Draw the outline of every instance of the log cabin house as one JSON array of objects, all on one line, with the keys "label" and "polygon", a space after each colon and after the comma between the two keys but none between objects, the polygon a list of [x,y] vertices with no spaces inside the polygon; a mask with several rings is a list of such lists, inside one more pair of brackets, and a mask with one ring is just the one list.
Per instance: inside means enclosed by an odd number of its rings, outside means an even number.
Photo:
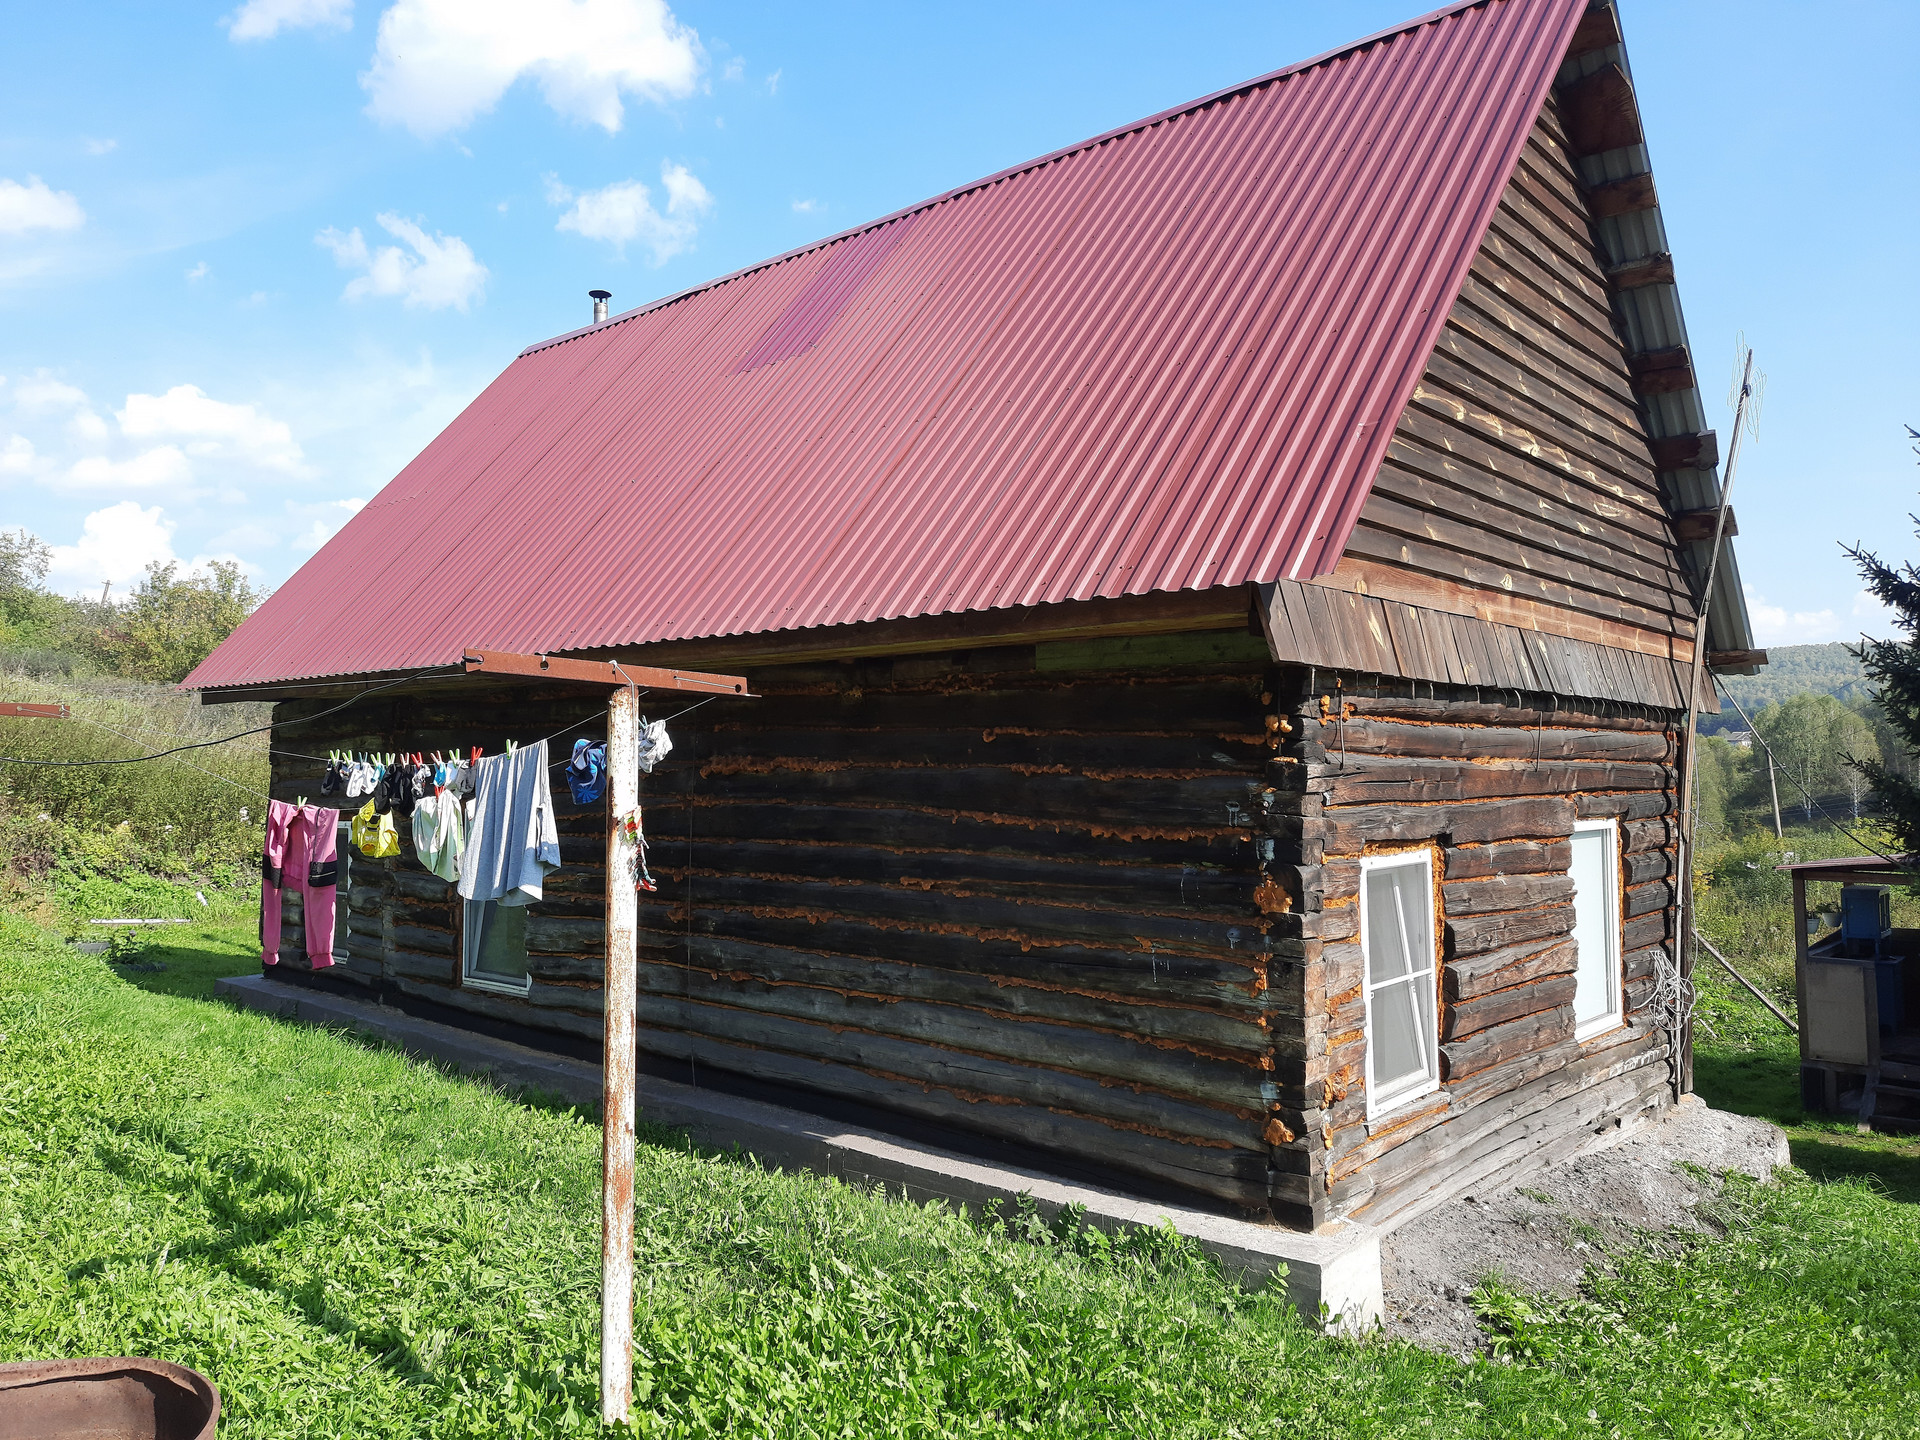
[{"label": "log cabin house", "polygon": [[[658,892],[640,897],[641,1067],[803,1106],[856,1106],[901,1128],[1314,1229],[1347,1218],[1376,1223],[1538,1149],[1655,1111],[1690,1084],[1660,987],[1676,955],[1675,839],[1689,672],[1720,486],[1618,19],[1611,2],[1473,0],[1008,170],[777,259],[531,347],[188,679],[205,701],[274,700],[274,796],[314,795],[327,749],[418,750],[594,733],[603,692],[457,673],[472,646],[741,673],[760,699],[716,701],[673,720],[677,749],[643,787]],[[474,916],[410,855],[350,861],[331,968],[309,973],[296,929],[272,974],[596,1057],[605,932],[605,806],[572,807],[559,787],[565,865],[526,912]],[[1705,640],[1713,670],[1755,667],[1736,565],[1723,552]]]}]

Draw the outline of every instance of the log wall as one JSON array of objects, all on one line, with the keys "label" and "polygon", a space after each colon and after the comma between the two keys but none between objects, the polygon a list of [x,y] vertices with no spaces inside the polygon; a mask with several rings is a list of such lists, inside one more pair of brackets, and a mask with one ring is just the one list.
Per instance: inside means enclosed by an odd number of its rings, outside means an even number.
[{"label": "log wall", "polygon": [[1394,435],[1333,584],[1361,582],[1374,595],[1658,654],[1686,654],[1695,612],[1613,305],[1612,290],[1595,247],[1588,199],[1571,161],[1555,101],[1549,99],[1512,175],[1432,356]]},{"label": "log wall", "polygon": [[[642,787],[657,893],[640,897],[642,1060],[696,1084],[736,1077],[803,1104],[806,1094],[863,1102],[933,1131],[1038,1146],[1084,1173],[1179,1191],[1306,1228],[1345,1216],[1378,1219],[1455,1177],[1655,1101],[1667,1082],[1665,1041],[1644,1013],[1657,950],[1669,942],[1675,733],[1670,713],[1527,699],[1508,705],[1422,683],[1418,696],[1353,692],[1351,677],[1271,663],[1259,638],[1213,632],[755,669],[756,701],[715,701],[674,722],[675,753]],[[565,865],[529,917],[530,994],[522,1000],[460,985],[457,911],[446,887],[410,858],[355,862],[342,982],[587,1046],[598,1041],[603,948],[603,808],[573,808],[558,787]],[[1415,843],[1434,846],[1444,905],[1443,1090],[1383,1122],[1365,1121],[1360,957],[1353,927],[1359,856]],[[528,738],[595,712],[598,699],[476,692],[471,698],[383,702],[305,727],[296,722],[326,702],[283,702],[275,750],[420,749]],[[1576,817],[1620,815],[1629,1025],[1586,1045],[1572,1041],[1569,838]],[[275,794],[316,791],[316,762],[275,756]]]},{"label": "log wall", "polygon": [[[1276,1170],[1291,1167],[1317,1222],[1350,1217],[1376,1222],[1549,1144],[1566,1143],[1632,1112],[1665,1103],[1670,1083],[1667,1037],[1648,1007],[1656,969],[1673,944],[1678,728],[1674,713],[1516,696],[1517,704],[1488,703],[1469,691],[1348,688],[1355,678],[1322,674],[1282,699],[1292,728],[1268,770],[1283,884],[1302,900],[1277,948],[1306,965],[1306,1109],[1288,1122],[1299,1136],[1276,1157]],[[1368,1121],[1365,1089],[1364,964],[1356,926],[1361,858],[1424,846],[1433,856],[1442,912],[1438,994],[1442,1088]],[[1582,1043],[1574,1040],[1571,837],[1576,820],[1619,819],[1625,1026]]]}]

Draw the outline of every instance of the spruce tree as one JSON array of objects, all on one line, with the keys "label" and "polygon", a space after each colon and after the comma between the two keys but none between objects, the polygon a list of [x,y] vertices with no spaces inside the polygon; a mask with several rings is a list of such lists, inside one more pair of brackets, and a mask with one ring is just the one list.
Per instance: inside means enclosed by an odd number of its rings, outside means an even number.
[{"label": "spruce tree", "polygon": [[[1905,639],[1864,639],[1850,650],[1860,659],[1890,725],[1909,750],[1920,754],[1920,569],[1911,563],[1896,567],[1882,562],[1877,555],[1860,548],[1846,548],[1872,594],[1893,611],[1893,624]],[[1856,759],[1849,762],[1869,780],[1880,799],[1887,823],[1901,849],[1910,854],[1920,852],[1920,786],[1890,769],[1884,760]],[[1920,432],[1908,427],[1909,437],[1920,442]],[[1916,534],[1920,534],[1920,516],[1910,516],[1916,526]]]}]

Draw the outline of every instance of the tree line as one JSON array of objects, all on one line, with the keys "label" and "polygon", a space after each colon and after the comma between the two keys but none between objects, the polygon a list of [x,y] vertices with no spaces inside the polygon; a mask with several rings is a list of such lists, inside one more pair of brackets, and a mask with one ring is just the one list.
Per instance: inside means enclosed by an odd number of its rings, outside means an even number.
[{"label": "tree line", "polygon": [[1830,817],[1859,819],[1864,811],[1878,808],[1872,766],[1912,781],[1920,777],[1920,763],[1875,693],[1871,689],[1841,699],[1830,694],[1801,693],[1751,712],[1751,739],[1740,729],[1702,735],[1698,771],[1698,815],[1701,825],[1718,831],[1773,827],[1776,810],[1783,823],[1818,821],[1823,811]]},{"label": "tree line", "polygon": [[204,570],[182,574],[178,563],[152,564],[125,598],[60,595],[46,586],[52,550],[36,536],[23,529],[0,533],[0,667],[45,677],[98,675],[169,684],[179,682],[265,599],[267,592],[250,584],[237,564],[213,560]]}]

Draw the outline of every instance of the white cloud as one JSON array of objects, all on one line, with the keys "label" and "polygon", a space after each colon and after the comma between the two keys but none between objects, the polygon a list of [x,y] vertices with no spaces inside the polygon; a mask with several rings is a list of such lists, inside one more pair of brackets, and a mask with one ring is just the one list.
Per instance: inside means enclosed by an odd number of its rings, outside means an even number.
[{"label": "white cloud", "polygon": [[185,454],[175,445],[163,445],[139,453],[128,459],[118,460],[103,456],[88,456],[75,461],[66,472],[63,487],[75,489],[152,489],[167,486],[183,486],[192,479],[192,467]]},{"label": "white cloud", "polygon": [[661,174],[667,200],[664,213],[655,209],[648,186],[631,179],[577,195],[549,176],[548,197],[550,204],[573,204],[557,221],[556,229],[611,243],[622,251],[628,242],[637,240],[651,248],[654,265],[659,265],[690,247],[697,232],[699,219],[710,211],[714,200],[701,182],[684,166],[663,163]]},{"label": "white cloud", "polygon": [[34,377],[18,384],[14,390],[14,403],[17,409],[30,413],[43,413],[85,406],[89,399],[83,390],[52,378],[47,371],[41,370]]},{"label": "white cloud", "polygon": [[206,261],[202,260],[185,272],[185,279],[190,282],[196,282],[206,277],[210,272],[210,266]]},{"label": "white cloud", "polygon": [[288,425],[252,405],[216,401],[195,385],[177,385],[162,395],[130,394],[118,417],[123,434],[140,439],[167,437],[182,438],[190,455],[233,458],[292,473],[301,471],[302,453]]},{"label": "white cloud", "polygon": [[80,227],[85,221],[84,212],[72,192],[52,191],[41,178],[30,174],[25,185],[0,176],[0,234],[23,234],[31,230],[68,230]]},{"label": "white cloud", "polygon": [[399,296],[408,307],[467,309],[470,302],[480,297],[489,273],[459,236],[429,235],[417,224],[389,212],[376,217],[382,228],[411,247],[411,254],[397,246],[385,246],[371,251],[358,227],[344,234],[331,226],[316,236],[316,242],[331,251],[340,267],[363,271],[343,290],[344,299],[357,300],[367,296]]},{"label": "white cloud", "polygon": [[380,121],[402,124],[424,138],[459,129],[490,109],[523,76],[537,82],[548,105],[563,117],[619,131],[624,117],[623,94],[663,103],[693,93],[704,60],[697,33],[679,23],[663,0],[398,0],[382,15],[372,66],[360,79],[370,98],[367,112]]},{"label": "white cloud", "polygon": [[777,96],[778,90],[782,75],[781,69],[776,69],[768,75],[765,83],[770,96]]},{"label": "white cloud", "polygon": [[[297,514],[314,516],[304,531],[293,540],[291,548],[300,553],[310,553],[319,549],[355,514],[367,504],[364,498],[354,497],[317,506],[289,504],[289,509]],[[314,515],[316,508],[322,513]]]},{"label": "white cloud", "polygon": [[227,21],[229,38],[235,42],[271,39],[282,29],[315,28],[350,29],[352,22],[352,0],[247,0]]},{"label": "white cloud", "polygon": [[1900,624],[1899,612],[1881,602],[1871,591],[1862,590],[1857,593],[1851,605],[1851,617],[1861,633],[1876,638],[1894,638]]},{"label": "white cloud", "polygon": [[38,456],[32,443],[24,436],[11,434],[0,447],[0,477],[21,477],[34,475],[45,469],[49,462]]},{"label": "white cloud", "polygon": [[68,430],[82,442],[96,444],[106,440],[109,432],[105,422],[99,415],[90,409],[79,409],[68,419]]},{"label": "white cloud", "polygon": [[117,148],[118,142],[114,137],[103,139],[89,139],[84,142],[86,153],[91,156],[99,156],[107,154]]},{"label": "white cloud", "polygon": [[149,563],[167,563],[175,559],[171,544],[174,527],[159,506],[143,509],[136,501],[127,500],[87,515],[76,545],[53,547],[48,574],[57,586],[81,586],[90,588],[105,582],[121,585],[140,575]]},{"label": "white cloud", "polygon": [[792,202],[792,209],[795,213],[810,214],[815,212],[823,207],[815,199],[809,198],[802,200],[796,200]]},{"label": "white cloud", "polygon": [[723,80],[736,82],[743,79],[745,64],[743,57],[736,57],[729,60],[723,69],[722,76]]}]

